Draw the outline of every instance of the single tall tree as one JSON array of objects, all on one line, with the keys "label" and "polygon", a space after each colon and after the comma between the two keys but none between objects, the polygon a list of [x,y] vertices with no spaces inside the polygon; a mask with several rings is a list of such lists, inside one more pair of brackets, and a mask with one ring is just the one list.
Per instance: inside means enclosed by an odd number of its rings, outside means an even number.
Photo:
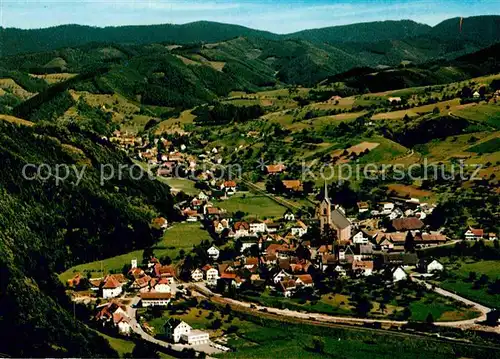
[{"label": "single tall tree", "polygon": [[412,231],[408,231],[406,237],[404,247],[406,252],[414,252],[415,248],[415,244],[414,237],[411,232]]}]

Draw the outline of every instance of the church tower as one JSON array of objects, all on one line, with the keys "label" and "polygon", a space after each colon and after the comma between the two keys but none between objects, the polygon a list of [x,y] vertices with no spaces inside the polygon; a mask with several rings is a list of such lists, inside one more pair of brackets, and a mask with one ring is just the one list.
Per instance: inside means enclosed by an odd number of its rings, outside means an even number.
[{"label": "church tower", "polygon": [[324,189],[324,197],[320,204],[319,205],[317,211],[317,218],[319,219],[320,223],[320,230],[322,234],[324,233],[326,226],[332,225],[331,224],[331,202],[329,196],[328,198],[328,193],[327,184],[325,180]]}]

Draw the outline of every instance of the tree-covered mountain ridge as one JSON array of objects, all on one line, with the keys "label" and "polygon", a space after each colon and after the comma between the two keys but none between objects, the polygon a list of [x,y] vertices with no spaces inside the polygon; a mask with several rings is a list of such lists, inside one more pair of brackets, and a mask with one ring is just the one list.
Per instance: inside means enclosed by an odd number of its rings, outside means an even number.
[{"label": "tree-covered mountain ridge", "polygon": [[[70,303],[56,274],[73,265],[101,259],[148,246],[160,239],[161,233],[150,225],[158,215],[174,219],[173,200],[168,186],[148,179],[133,180],[128,171],[104,183],[100,182],[102,165],[115,167],[133,164],[127,156],[97,134],[85,131],[73,124],[64,126],[44,121],[34,124],[11,120],[0,119],[0,160],[2,167],[0,178],[0,327],[2,334],[0,352],[17,357],[117,357],[106,340],[72,317]],[[84,174],[79,181],[75,171],[70,169],[68,178],[58,182],[54,172],[57,165],[65,165]],[[36,170],[41,165],[47,166],[42,176],[36,176]],[[22,172],[26,165],[30,166],[25,177]],[[46,175],[47,168],[51,168],[52,176]]]},{"label": "tree-covered mountain ridge", "polygon": [[47,51],[67,47],[79,46],[92,42],[110,42],[124,44],[142,44],[160,42],[176,44],[185,44],[202,42],[209,43],[227,40],[238,37],[255,37],[270,40],[298,39],[312,42],[337,44],[346,43],[368,43],[398,40],[417,37],[429,37],[442,40],[474,40],[484,45],[493,43],[500,40],[500,16],[476,16],[464,18],[461,23],[460,18],[447,19],[433,27],[410,20],[386,21],[369,22],[304,30],[288,34],[278,34],[237,25],[206,21],[200,21],[179,25],[174,24],[95,27],[80,25],[61,25],[47,28],[26,30],[14,28],[1,28],[2,48],[1,56],[32,52]]}]

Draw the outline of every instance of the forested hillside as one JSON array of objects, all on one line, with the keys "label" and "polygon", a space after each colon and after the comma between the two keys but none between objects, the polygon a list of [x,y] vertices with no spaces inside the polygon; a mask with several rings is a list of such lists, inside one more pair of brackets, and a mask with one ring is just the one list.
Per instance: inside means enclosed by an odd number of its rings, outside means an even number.
[{"label": "forested hillside", "polygon": [[[139,45],[151,43],[177,44],[182,45],[200,43],[212,43],[230,40],[239,37],[244,37],[280,41],[291,39],[308,41],[316,45],[327,43],[343,49],[350,48],[365,51],[363,55],[385,53],[384,47],[388,47],[397,52],[406,46],[411,58],[414,49],[434,55],[444,50],[455,53],[459,48],[466,48],[470,51],[476,51],[482,47],[490,45],[499,40],[500,16],[477,16],[462,19],[462,26],[459,18],[448,19],[433,27],[408,20],[372,22],[305,30],[290,34],[280,35],[235,25],[204,21],[195,22],[181,25],[166,24],[161,25],[108,27],[103,28],[74,25],[65,25],[42,29],[24,30],[12,28],[0,28],[0,34],[2,41],[2,56],[58,50],[68,47],[76,47],[95,42],[129,45]],[[417,60],[427,60],[429,56]]]},{"label": "forested hillside", "polygon": [[[74,264],[96,260],[150,245],[161,235],[150,227],[151,220],[159,215],[173,218],[173,199],[167,186],[147,179],[131,180],[129,171],[124,171],[122,179],[116,178],[100,185],[100,166],[107,163],[115,168],[120,164],[133,164],[126,156],[100,137],[83,131],[76,126],[62,127],[45,122],[32,126],[16,125],[0,121],[0,158],[3,165],[0,175],[0,274],[0,327],[3,334],[0,351],[15,356],[28,356],[107,357],[116,356],[106,342],[70,316],[64,291],[55,274]],[[25,164],[39,165],[45,163],[51,168],[52,176],[42,171],[42,176],[29,181],[22,176]],[[67,179],[58,183],[54,171],[57,164],[72,166]],[[32,178],[36,177],[35,167],[25,173]],[[80,181],[74,169],[83,174]]]},{"label": "forested hillside", "polygon": [[463,40],[465,39],[473,41],[479,44],[483,44],[488,45],[500,41],[500,16],[494,15],[488,16],[476,16],[464,18],[461,21],[459,17],[448,19],[438,24],[431,29],[429,33],[432,36],[438,38],[452,40]]},{"label": "forested hillside", "polygon": [[301,39],[313,42],[328,42],[332,43],[353,42],[360,42],[364,43],[388,40],[395,40],[427,34],[430,31],[431,27],[427,25],[418,23],[410,20],[402,20],[400,21],[386,21],[370,22],[329,27],[316,29],[305,30],[286,35],[287,38]]},{"label": "forested hillside", "polygon": [[160,25],[106,27],[102,28],[76,25],[65,25],[33,30],[24,30],[12,28],[2,29],[0,35],[3,40],[2,52],[3,56],[29,52],[39,52],[57,49],[64,47],[74,47],[93,42],[103,42],[133,44],[142,44],[160,42],[183,44],[202,42],[217,42],[240,36],[253,36],[273,39],[277,39],[279,35],[235,25],[204,21],[200,21],[181,25],[166,24]]},{"label": "forested hillside", "polygon": [[374,68],[362,68],[352,69],[344,73],[333,76],[327,79],[324,84],[339,82],[343,82],[349,86],[356,89],[360,92],[377,92],[411,87],[442,84],[465,80],[470,78],[500,72],[500,45],[496,44],[492,46],[471,54],[465,55],[449,61],[434,61],[419,65],[408,65],[382,70]]}]

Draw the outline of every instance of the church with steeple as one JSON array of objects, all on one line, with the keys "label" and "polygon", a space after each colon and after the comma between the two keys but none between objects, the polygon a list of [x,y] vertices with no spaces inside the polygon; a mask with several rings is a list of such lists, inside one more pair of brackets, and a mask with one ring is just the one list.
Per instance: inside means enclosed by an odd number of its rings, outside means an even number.
[{"label": "church with steeple", "polygon": [[330,229],[336,232],[337,241],[341,242],[348,241],[351,237],[352,224],[346,216],[342,207],[338,206],[333,206],[328,195],[328,188],[325,180],[325,184],[323,198],[317,208],[316,213],[317,218],[319,221],[321,234],[325,234]]}]

